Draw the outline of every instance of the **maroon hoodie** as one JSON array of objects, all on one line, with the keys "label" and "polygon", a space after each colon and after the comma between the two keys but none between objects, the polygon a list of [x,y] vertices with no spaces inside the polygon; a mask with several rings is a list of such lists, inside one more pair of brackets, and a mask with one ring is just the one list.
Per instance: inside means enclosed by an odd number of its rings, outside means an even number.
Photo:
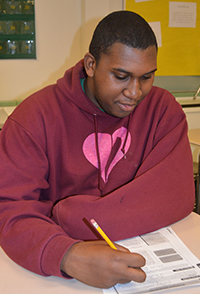
[{"label": "maroon hoodie", "polygon": [[194,189],[191,152],[187,136],[187,125],[185,115],[181,107],[169,92],[153,86],[150,92],[128,117],[122,118],[113,117],[98,109],[87,97],[82,90],[80,79],[85,77],[82,60],[76,66],[68,70],[58,82],[39,91],[22,102],[7,120],[0,135],[0,244],[4,250],[15,262],[28,269],[39,274],[61,276],[60,263],[65,252],[74,242],[97,238],[88,223],[93,217],[113,241],[127,238],[146,233],[171,224],[185,217],[193,210],[194,200]]}]

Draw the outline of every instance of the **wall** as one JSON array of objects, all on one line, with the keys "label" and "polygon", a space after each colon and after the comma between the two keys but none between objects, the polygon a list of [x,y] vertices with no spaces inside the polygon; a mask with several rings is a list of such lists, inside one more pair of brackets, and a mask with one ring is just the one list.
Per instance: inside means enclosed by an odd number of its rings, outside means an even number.
[{"label": "wall", "polygon": [[98,21],[107,14],[112,11],[122,9],[123,0],[58,0],[54,1],[44,0],[35,0],[36,43],[37,56],[37,60],[0,60],[0,101],[7,100],[17,99],[21,100],[25,98],[30,94],[43,87],[54,82],[63,75],[66,69],[74,65],[79,59],[83,57],[88,47],[92,32]]},{"label": "wall", "polygon": [[[72,66],[81,58],[88,49],[88,45],[94,28],[100,19],[112,11],[125,8],[125,0],[58,0],[54,1],[44,0],[35,0],[36,32],[37,60],[0,60],[0,101],[9,100],[21,100],[25,98],[30,94],[43,87],[54,82],[63,75],[66,69]],[[156,77],[154,84],[172,91],[180,90],[187,91],[195,91],[198,87],[200,83],[200,77],[195,76],[191,77],[184,76],[180,77]]]}]

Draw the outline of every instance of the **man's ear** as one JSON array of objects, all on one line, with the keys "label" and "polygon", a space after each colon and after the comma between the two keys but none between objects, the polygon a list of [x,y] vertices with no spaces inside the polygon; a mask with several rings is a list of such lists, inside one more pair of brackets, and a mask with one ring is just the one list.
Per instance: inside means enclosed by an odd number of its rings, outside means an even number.
[{"label": "man's ear", "polygon": [[87,74],[88,77],[93,77],[94,75],[94,74],[96,67],[96,61],[94,57],[91,53],[89,53],[89,52],[85,54],[84,59],[84,64],[85,70]]}]

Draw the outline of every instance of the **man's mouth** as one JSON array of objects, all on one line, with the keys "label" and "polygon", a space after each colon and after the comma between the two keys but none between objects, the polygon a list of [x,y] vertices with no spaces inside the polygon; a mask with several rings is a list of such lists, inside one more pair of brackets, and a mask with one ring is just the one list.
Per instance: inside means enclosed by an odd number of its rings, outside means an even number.
[{"label": "man's mouth", "polygon": [[120,103],[119,101],[118,104],[119,108],[123,111],[130,112],[135,108],[138,103],[136,102],[132,104]]}]

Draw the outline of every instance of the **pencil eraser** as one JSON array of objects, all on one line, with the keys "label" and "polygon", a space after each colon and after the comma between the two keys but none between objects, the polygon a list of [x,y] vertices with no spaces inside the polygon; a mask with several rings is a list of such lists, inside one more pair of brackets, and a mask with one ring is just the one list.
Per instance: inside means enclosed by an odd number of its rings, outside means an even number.
[{"label": "pencil eraser", "polygon": [[90,222],[94,225],[95,224],[95,220],[93,219],[91,219]]}]

